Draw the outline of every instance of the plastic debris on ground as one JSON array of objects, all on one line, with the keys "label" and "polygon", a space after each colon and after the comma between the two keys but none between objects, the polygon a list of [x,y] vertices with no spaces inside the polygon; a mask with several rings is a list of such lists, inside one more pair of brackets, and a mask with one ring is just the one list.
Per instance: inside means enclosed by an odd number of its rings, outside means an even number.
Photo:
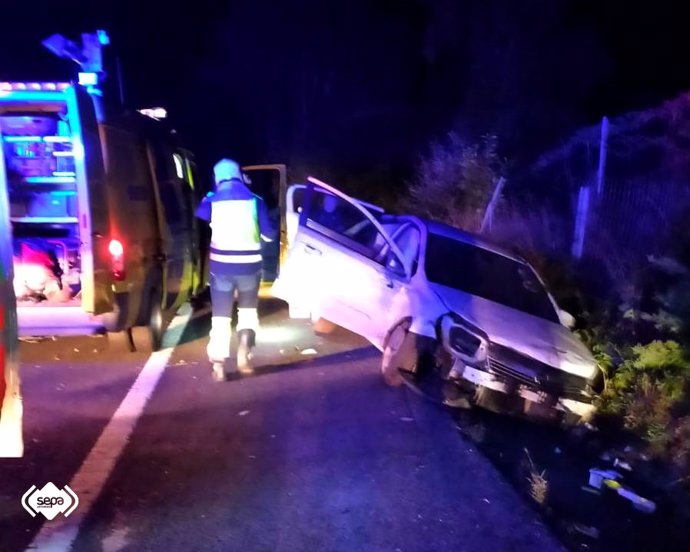
[{"label": "plastic debris on ground", "polygon": [[619,467],[627,471],[632,471],[632,467],[631,467],[630,463],[629,463],[618,458],[617,457],[614,461],[614,467]]},{"label": "plastic debris on ground", "polygon": [[605,482],[605,481],[612,480],[614,481],[621,478],[623,476],[617,472],[610,470],[604,470],[596,468],[592,468],[590,471],[589,481],[589,485],[597,489],[601,489]]},{"label": "plastic debris on ground", "polygon": [[599,489],[608,488],[622,498],[629,501],[635,510],[648,514],[653,514],[656,510],[656,504],[652,501],[643,497],[621,484],[622,474],[612,470],[604,470],[596,468],[590,468],[589,485],[595,489]]},{"label": "plastic debris on ground", "polygon": [[600,531],[595,527],[588,526],[576,523],[572,525],[572,529],[577,532],[590,538],[594,539],[598,539],[600,535]]}]

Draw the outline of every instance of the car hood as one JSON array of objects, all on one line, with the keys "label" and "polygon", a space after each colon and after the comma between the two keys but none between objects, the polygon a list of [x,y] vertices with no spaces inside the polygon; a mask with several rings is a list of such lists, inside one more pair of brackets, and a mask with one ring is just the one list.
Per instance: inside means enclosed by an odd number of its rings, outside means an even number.
[{"label": "car hood", "polygon": [[560,324],[536,317],[470,294],[444,286],[430,283],[430,287],[439,297],[448,309],[484,331],[492,342],[509,348],[566,372],[587,378],[593,377],[597,371],[596,362],[587,347],[568,329]]}]

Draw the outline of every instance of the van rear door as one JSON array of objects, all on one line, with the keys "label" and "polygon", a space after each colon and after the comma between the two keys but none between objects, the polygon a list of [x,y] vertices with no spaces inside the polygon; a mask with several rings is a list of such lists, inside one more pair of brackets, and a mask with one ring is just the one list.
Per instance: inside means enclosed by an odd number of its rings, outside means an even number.
[{"label": "van rear door", "polygon": [[73,137],[76,176],[81,247],[81,264],[82,268],[81,293],[82,308],[87,312],[97,315],[113,311],[112,268],[108,242],[110,234],[106,180],[98,121],[94,107],[93,99],[86,90],[78,86],[68,88],[68,110]]},{"label": "van rear door", "polygon": [[184,162],[182,156],[172,147],[162,142],[149,142],[150,163],[154,170],[155,192],[157,199],[159,228],[164,272],[165,292],[165,300],[164,309],[176,309],[187,299],[193,284],[192,239],[191,225],[192,213],[192,204],[186,199],[185,190],[189,185],[184,179]]}]

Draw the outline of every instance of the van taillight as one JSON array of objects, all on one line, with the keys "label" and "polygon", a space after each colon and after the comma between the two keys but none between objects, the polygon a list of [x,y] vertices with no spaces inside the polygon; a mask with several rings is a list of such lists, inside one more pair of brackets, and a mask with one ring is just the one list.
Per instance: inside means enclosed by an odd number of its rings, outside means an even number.
[{"label": "van taillight", "polygon": [[109,251],[111,258],[111,266],[113,277],[116,281],[122,281],[126,278],[124,255],[124,248],[122,243],[116,239],[112,239],[109,244]]}]

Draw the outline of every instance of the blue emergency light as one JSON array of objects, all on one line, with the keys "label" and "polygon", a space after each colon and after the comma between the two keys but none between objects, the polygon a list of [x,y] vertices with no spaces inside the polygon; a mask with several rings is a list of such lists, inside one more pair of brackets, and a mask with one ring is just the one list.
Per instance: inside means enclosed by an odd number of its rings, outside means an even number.
[{"label": "blue emergency light", "polygon": [[43,82],[39,83],[33,82],[34,83],[20,82],[0,82],[0,92],[34,91],[65,91],[71,84],[64,82]]},{"label": "blue emergency light", "polygon": [[110,45],[110,40],[109,36],[105,30],[97,30],[96,33],[99,43],[104,46]]}]

